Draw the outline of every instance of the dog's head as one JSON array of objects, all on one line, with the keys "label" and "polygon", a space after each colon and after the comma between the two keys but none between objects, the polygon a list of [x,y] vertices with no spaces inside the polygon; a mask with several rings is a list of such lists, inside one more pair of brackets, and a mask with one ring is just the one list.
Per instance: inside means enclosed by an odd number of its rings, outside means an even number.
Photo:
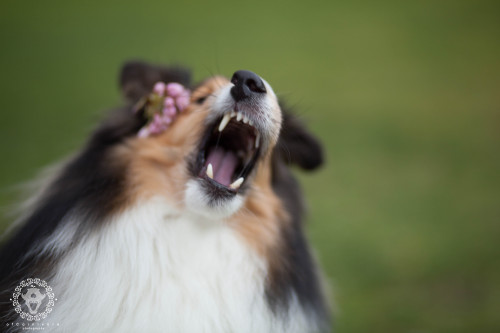
[{"label": "dog's head", "polygon": [[[246,198],[270,191],[277,172],[287,164],[295,164],[305,169],[314,169],[322,163],[321,147],[317,141],[293,116],[283,111],[271,86],[262,78],[253,72],[241,70],[234,73],[230,79],[220,76],[210,77],[192,88],[189,106],[160,134],[142,138],[132,135],[115,150],[115,155],[127,164],[129,195],[136,196],[168,195],[173,203],[208,217],[223,218],[233,214],[245,205]],[[189,87],[189,75],[187,71],[177,68],[163,68],[137,62],[126,64],[121,73],[121,85],[123,93],[132,104],[149,93],[156,81],[172,82],[177,81]],[[137,121],[141,121],[141,110],[134,116]]]}]

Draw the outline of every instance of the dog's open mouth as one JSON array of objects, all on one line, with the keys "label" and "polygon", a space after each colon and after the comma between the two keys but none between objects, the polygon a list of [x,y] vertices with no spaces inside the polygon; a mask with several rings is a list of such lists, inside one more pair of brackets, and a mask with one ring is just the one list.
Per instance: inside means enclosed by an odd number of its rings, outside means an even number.
[{"label": "dog's open mouth", "polygon": [[198,154],[196,166],[198,166],[196,172],[197,176],[203,179],[220,190],[224,190],[235,194],[244,186],[246,181],[254,167],[258,158],[261,137],[259,131],[253,126],[253,121],[245,116],[240,112],[233,111],[219,118],[212,124],[208,128],[202,140],[200,150]]}]

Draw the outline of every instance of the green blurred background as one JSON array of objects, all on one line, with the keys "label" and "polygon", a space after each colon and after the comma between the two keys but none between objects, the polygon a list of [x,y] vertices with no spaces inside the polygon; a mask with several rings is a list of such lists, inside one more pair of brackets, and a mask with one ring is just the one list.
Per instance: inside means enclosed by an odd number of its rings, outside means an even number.
[{"label": "green blurred background", "polygon": [[[238,69],[251,69],[267,79],[324,142],[329,161],[321,171],[310,175],[300,173],[310,206],[309,235],[330,282],[337,307],[336,328],[338,332],[500,332],[500,156],[500,6],[498,1],[351,1],[202,2],[86,1],[78,4],[67,1],[1,1],[0,6],[0,77],[1,105],[0,138],[0,203],[4,208],[17,200],[13,186],[34,177],[39,169],[79,148],[104,110],[121,103],[116,77],[122,63],[129,59],[144,59],[159,63],[179,63],[191,67],[197,80],[217,72],[228,76]],[[1,230],[11,221],[2,218]]]}]

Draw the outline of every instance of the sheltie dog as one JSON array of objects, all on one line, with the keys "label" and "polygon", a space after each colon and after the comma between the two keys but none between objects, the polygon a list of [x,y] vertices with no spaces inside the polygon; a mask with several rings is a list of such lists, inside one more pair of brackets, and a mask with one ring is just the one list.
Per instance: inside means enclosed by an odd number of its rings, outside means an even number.
[{"label": "sheltie dog", "polygon": [[[3,331],[14,332],[29,329],[59,332],[324,332],[330,328],[329,312],[320,276],[303,231],[304,204],[299,186],[288,167],[294,165],[306,170],[317,169],[323,162],[321,145],[292,114],[285,110],[266,81],[251,71],[236,71],[230,80],[221,76],[210,77],[197,85],[191,85],[189,71],[180,67],[170,68],[131,61],[122,68],[120,86],[127,102],[125,106],[113,110],[94,132],[81,151],[44,178],[44,183],[24,208],[20,218],[4,239],[0,253],[0,320]],[[179,83],[191,90],[187,105],[163,132],[142,137],[138,133],[148,122],[140,103],[158,81]]]}]

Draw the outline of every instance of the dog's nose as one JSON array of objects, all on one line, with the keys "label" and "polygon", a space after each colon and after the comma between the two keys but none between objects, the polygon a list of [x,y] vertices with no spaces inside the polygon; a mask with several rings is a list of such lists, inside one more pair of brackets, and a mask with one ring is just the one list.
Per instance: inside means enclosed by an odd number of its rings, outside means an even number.
[{"label": "dog's nose", "polygon": [[234,73],[232,77],[231,81],[235,86],[231,88],[230,92],[235,101],[240,101],[253,95],[256,95],[266,93],[266,89],[264,83],[260,77],[256,74],[250,71],[244,70],[239,70]]}]

